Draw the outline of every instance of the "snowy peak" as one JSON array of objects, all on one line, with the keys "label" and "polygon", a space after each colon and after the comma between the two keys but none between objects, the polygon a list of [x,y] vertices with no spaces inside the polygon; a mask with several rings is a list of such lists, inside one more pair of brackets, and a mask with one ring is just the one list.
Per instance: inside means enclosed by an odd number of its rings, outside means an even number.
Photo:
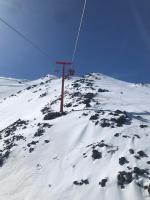
[{"label": "snowy peak", "polygon": [[150,148],[149,144],[150,134],[150,108],[149,104],[150,92],[150,88],[146,85],[140,85],[128,83],[111,78],[101,74],[97,74],[93,73],[82,77],[65,78],[65,92],[64,113],[59,113],[60,103],[61,79],[53,76],[48,76],[35,81],[30,81],[22,83],[23,86],[17,91],[13,90],[11,94],[6,97],[4,92],[3,98],[0,103],[0,189],[0,195],[1,199],[6,200],[26,199],[31,200],[51,199],[56,200],[79,200],[83,199],[96,200],[100,197],[104,200],[112,199],[113,200],[127,200],[131,198],[135,200],[149,199],[150,189]]}]

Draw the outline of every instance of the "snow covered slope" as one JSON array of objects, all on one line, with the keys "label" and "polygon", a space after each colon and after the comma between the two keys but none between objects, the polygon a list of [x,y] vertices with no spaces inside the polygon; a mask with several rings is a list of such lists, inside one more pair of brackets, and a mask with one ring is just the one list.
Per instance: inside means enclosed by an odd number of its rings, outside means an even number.
[{"label": "snow covered slope", "polygon": [[59,114],[60,94],[60,86],[61,80],[52,76],[46,77],[32,82],[28,82],[26,87],[1,101],[0,108],[0,200],[84,200],[126,200],[130,199],[135,200],[150,200],[150,105],[149,101],[150,97],[150,89],[149,85],[133,84],[121,81],[99,74],[92,74],[82,77],[67,78],[65,81],[65,113]]},{"label": "snow covered slope", "polygon": [[21,80],[9,78],[0,77],[0,99],[3,98],[7,97],[17,92],[25,87],[26,87],[28,81],[26,80]]}]

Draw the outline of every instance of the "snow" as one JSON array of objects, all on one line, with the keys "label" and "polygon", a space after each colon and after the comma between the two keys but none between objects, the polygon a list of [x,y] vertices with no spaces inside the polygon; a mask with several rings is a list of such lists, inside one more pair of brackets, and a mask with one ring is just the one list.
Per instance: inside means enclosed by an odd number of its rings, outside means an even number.
[{"label": "snow", "polygon": [[[150,106],[149,102],[150,96],[150,89],[149,85],[136,84],[120,81],[101,74],[93,74],[82,77],[67,78],[65,81],[65,108],[66,114],[51,120],[43,120],[44,116],[49,112],[59,112],[60,100],[61,79],[53,76],[49,76],[33,81],[26,81],[2,78],[0,80],[1,96],[0,111],[0,128],[1,132],[0,147],[0,159],[8,150],[10,154],[8,158],[4,158],[4,162],[0,169],[0,199],[5,200],[50,200],[81,200],[85,199],[90,200],[95,200],[99,199],[104,200],[127,200],[130,198],[133,200],[146,200],[150,199],[148,189],[144,189],[145,186],[149,187],[150,181],[150,175],[145,173],[141,175],[134,172],[135,167],[146,170],[150,173],[150,165],[146,162],[150,161],[150,148],[149,144],[150,134]],[[132,173],[132,182],[125,181],[123,186],[118,184],[118,176],[119,172]],[[111,120],[122,115],[126,116],[126,120],[121,126]],[[84,96],[89,93],[95,94],[90,100],[90,106],[86,106],[87,100]],[[101,152],[102,156],[100,159],[93,159],[93,150]],[[81,180],[88,180],[89,184],[75,185],[74,181],[81,182]],[[129,163],[119,164],[119,158],[125,157]],[[99,183],[103,179],[107,179],[106,186],[102,187]],[[10,126],[19,119],[24,120],[20,126],[18,121],[16,125]],[[101,126],[105,118],[109,125],[105,127]],[[138,151],[143,151],[147,156],[140,157]],[[99,115],[96,119],[90,120],[91,116],[95,116],[95,114]],[[99,88],[107,90],[107,92],[98,92]],[[134,155],[129,152],[130,148],[134,150]],[[116,115],[116,110],[121,110],[120,114]],[[15,139],[19,135],[24,137],[21,139]],[[41,111],[43,108],[47,108],[45,112]],[[144,124],[144,129],[139,126]],[[12,147],[8,146],[13,143]],[[115,136],[116,132],[119,135]],[[38,132],[37,136],[34,135]]]},{"label": "snow", "polygon": [[0,101],[3,98],[5,98],[19,91],[20,90],[21,90],[26,87],[28,82],[27,80],[23,80],[8,78],[0,77]]}]

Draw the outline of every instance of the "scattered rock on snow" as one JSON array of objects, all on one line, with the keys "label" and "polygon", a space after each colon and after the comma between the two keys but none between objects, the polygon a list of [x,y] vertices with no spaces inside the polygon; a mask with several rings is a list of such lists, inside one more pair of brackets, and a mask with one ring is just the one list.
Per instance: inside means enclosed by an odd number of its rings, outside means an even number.
[{"label": "scattered rock on snow", "polygon": [[40,98],[42,98],[48,95],[46,94],[48,93],[44,93],[40,95]]},{"label": "scattered rock on snow", "polygon": [[140,125],[140,128],[147,128],[149,126],[145,125]]},{"label": "scattered rock on snow", "polygon": [[108,92],[110,91],[108,90],[99,88],[98,91],[99,93]]},{"label": "scattered rock on snow", "polygon": [[141,169],[137,167],[134,167],[134,168],[133,172],[138,176],[142,176],[149,175],[149,173],[147,169]]},{"label": "scattered rock on snow", "polygon": [[31,147],[30,149],[29,147],[29,153],[32,153],[34,150],[35,149]]},{"label": "scattered rock on snow", "polygon": [[119,157],[119,164],[122,165],[130,163],[129,162],[125,157],[121,157],[120,159]]},{"label": "scattered rock on snow", "polygon": [[64,115],[66,115],[66,113],[55,112],[51,112],[49,113],[44,116],[44,120],[52,120],[56,118],[60,117]]},{"label": "scattered rock on snow", "polygon": [[133,149],[129,149],[130,154],[134,154],[134,150]]},{"label": "scattered rock on snow", "polygon": [[46,140],[43,142],[48,143],[50,142],[50,140]]},{"label": "scattered rock on snow", "polygon": [[148,155],[143,151],[139,151],[136,153],[140,156],[138,157],[145,158],[143,157],[148,157]]},{"label": "scattered rock on snow", "polygon": [[41,137],[45,131],[43,128],[39,128],[35,134],[34,133],[34,137]]},{"label": "scattered rock on snow", "polygon": [[101,184],[101,187],[105,187],[108,180],[108,178],[104,178],[106,179],[102,179],[99,183],[100,186]]},{"label": "scattered rock on snow", "polygon": [[40,142],[38,141],[33,141],[29,143],[28,142],[27,146],[30,147],[34,145],[34,146],[38,143]]},{"label": "scattered rock on snow", "polygon": [[102,158],[102,153],[97,150],[94,149],[92,152],[92,157],[94,160]]},{"label": "scattered rock on snow", "polygon": [[28,125],[29,121],[27,121],[19,119],[20,120],[18,120],[6,128],[0,131],[0,134],[4,134],[4,137],[9,137],[9,136],[14,134],[17,129],[22,127],[23,126]]},{"label": "scattered rock on snow", "polygon": [[90,118],[90,120],[97,120],[99,118],[99,114],[94,114],[96,115],[92,115]]},{"label": "scattered rock on snow", "polygon": [[119,172],[119,173],[117,177],[117,181],[119,182],[117,182],[120,187],[121,185],[122,190],[125,186],[125,185],[130,184],[133,180],[132,173],[130,172],[123,171]]},{"label": "scattered rock on snow", "polygon": [[121,134],[122,133],[117,133],[113,136],[115,137],[119,137]]},{"label": "scattered rock on snow", "polygon": [[84,184],[87,185],[89,184],[89,180],[87,179],[82,180],[84,179],[80,180],[82,181],[74,181],[73,184],[76,185],[80,186]]},{"label": "scattered rock on snow", "polygon": [[43,128],[51,128],[53,126],[51,124],[45,123],[38,123],[37,126]]}]

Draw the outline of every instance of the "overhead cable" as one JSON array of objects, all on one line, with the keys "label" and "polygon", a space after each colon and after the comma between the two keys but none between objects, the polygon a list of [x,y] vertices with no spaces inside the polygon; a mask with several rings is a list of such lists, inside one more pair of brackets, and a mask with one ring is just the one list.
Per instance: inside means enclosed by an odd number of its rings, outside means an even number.
[{"label": "overhead cable", "polygon": [[83,8],[80,22],[77,35],[75,42],[74,50],[73,52],[72,59],[72,63],[74,61],[77,49],[79,39],[82,26],[85,12],[86,7],[87,3],[87,0],[84,0],[84,4]]},{"label": "overhead cable", "polygon": [[37,45],[26,36],[21,32],[19,31],[7,22],[3,19],[0,17],[0,21],[3,23],[8,27],[15,32],[22,38],[27,42],[35,49],[45,56],[48,57],[50,56]]}]

